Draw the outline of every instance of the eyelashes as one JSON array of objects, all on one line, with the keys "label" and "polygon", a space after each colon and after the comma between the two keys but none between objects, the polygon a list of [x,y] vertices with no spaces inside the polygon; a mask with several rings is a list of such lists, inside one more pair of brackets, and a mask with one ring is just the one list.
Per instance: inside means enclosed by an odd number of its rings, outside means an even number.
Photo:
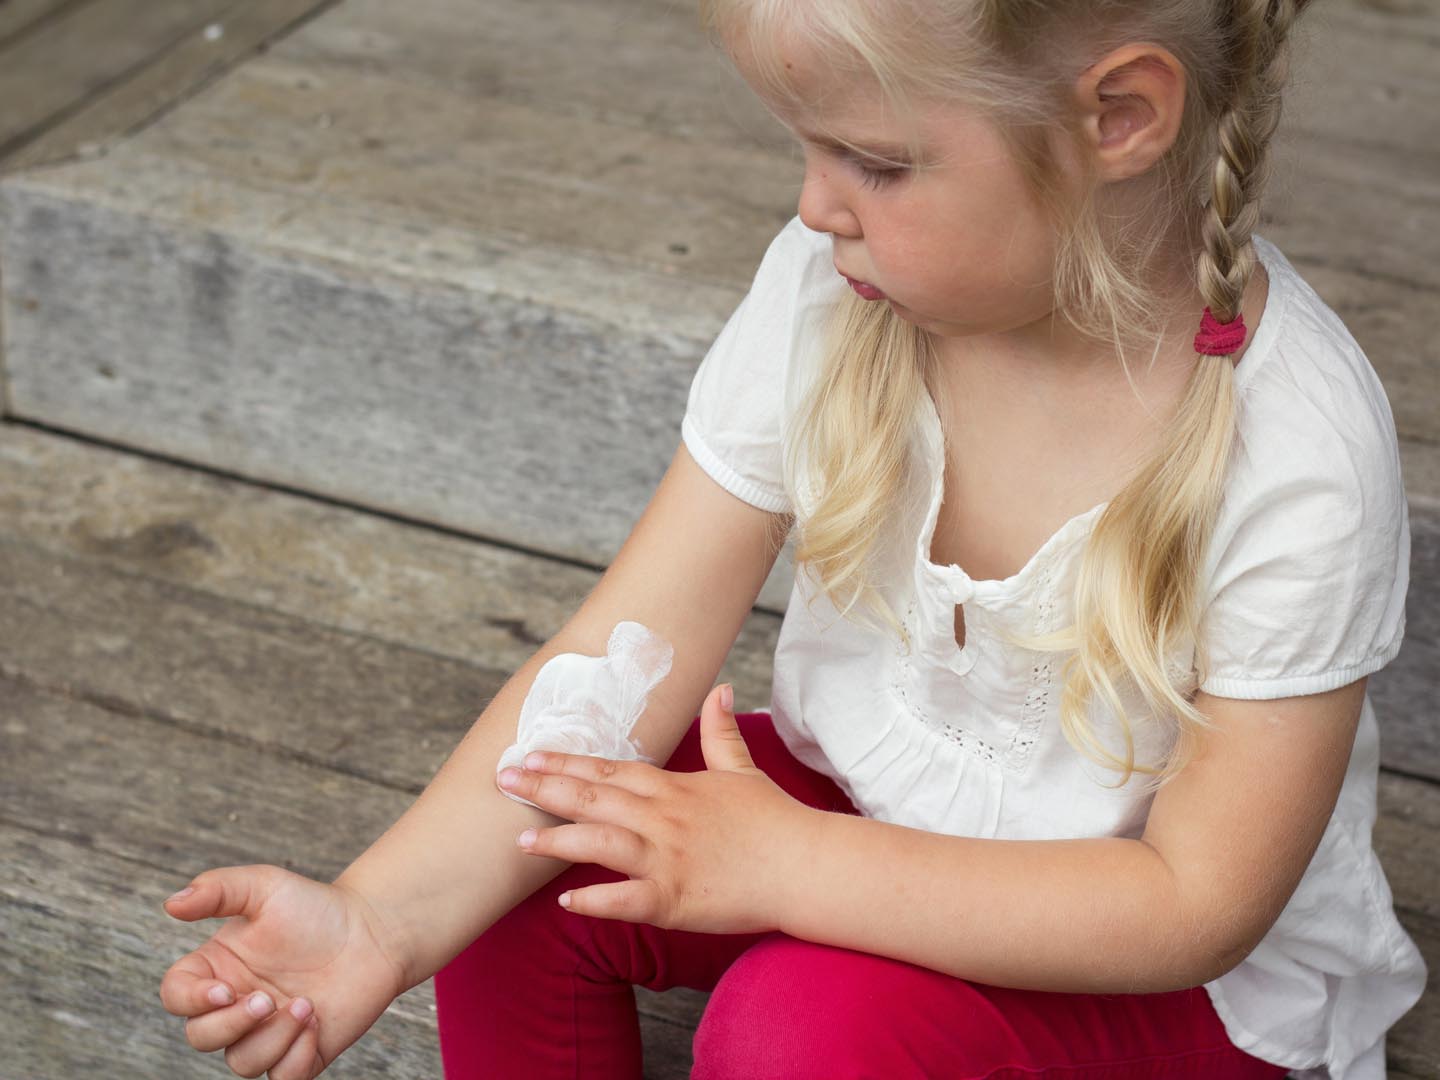
[{"label": "eyelashes", "polygon": [[896,181],[908,171],[904,169],[875,169],[856,161],[856,168],[861,172],[863,186],[877,188],[883,187]]},{"label": "eyelashes", "polygon": [[866,159],[849,153],[840,155],[843,159],[860,173],[863,186],[867,188],[881,188],[893,183],[910,171],[905,167],[891,167],[879,168],[869,165]]},{"label": "eyelashes", "polygon": [[870,163],[882,160],[838,146],[822,146],[820,150],[859,173],[864,188],[877,189],[889,186],[912,172],[911,167],[906,164],[878,166]]}]

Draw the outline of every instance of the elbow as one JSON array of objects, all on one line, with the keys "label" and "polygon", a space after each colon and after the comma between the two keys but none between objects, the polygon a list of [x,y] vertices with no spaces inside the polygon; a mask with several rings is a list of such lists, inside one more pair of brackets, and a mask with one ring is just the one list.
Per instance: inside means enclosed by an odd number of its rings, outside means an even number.
[{"label": "elbow", "polygon": [[1184,986],[1177,989],[1198,987],[1218,979],[1238,966],[1253,951],[1254,943],[1243,945],[1222,945],[1212,948],[1197,950],[1189,967],[1189,972]]},{"label": "elbow", "polygon": [[1208,916],[1182,917],[1177,945],[1171,955],[1178,959],[1173,968],[1176,985],[1168,989],[1190,989],[1216,980],[1238,967],[1258,945],[1275,920],[1269,919],[1258,922],[1253,918],[1232,913],[1217,915],[1212,909]]}]

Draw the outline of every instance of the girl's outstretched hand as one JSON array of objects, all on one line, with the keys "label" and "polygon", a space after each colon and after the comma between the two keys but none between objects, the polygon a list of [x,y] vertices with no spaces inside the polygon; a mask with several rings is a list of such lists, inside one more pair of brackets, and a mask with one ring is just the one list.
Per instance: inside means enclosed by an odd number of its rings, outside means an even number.
[{"label": "girl's outstretched hand", "polygon": [[515,782],[506,784],[508,768],[498,778],[502,787],[571,822],[524,833],[516,842],[531,853],[575,862],[600,864],[627,875],[631,880],[594,885],[562,895],[574,913],[704,933],[750,933],[777,930],[822,828],[825,814],[793,798],[755,765],[733,715],[733,699],[722,704],[723,685],[714,689],[703,704],[700,720],[701,746],[707,768],[700,772],[673,772],[645,763],[547,751],[528,754]]},{"label": "girl's outstretched hand", "polygon": [[359,894],[338,885],[324,884],[272,865],[253,865],[210,869],[191,880],[191,893],[166,900],[165,912],[184,921],[229,917],[210,939],[172,965],[161,980],[160,997],[167,1012],[188,1018],[184,1031],[189,1045],[205,1053],[224,1048],[226,1065],[239,1076],[254,1078],[268,1073],[270,1080],[311,1080],[366,1031],[406,987],[401,966],[386,945],[381,918]]}]

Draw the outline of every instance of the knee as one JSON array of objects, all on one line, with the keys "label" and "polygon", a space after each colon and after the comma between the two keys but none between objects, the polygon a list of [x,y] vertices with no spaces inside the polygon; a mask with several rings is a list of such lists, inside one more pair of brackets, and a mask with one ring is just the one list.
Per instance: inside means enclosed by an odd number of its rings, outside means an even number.
[{"label": "knee", "polygon": [[899,1003],[886,998],[884,979],[869,979],[871,962],[886,960],[776,934],[764,939],[741,955],[720,979],[707,1004],[694,1038],[694,1080],[779,1080],[830,1080],[887,1075],[885,1041],[877,1028]]}]

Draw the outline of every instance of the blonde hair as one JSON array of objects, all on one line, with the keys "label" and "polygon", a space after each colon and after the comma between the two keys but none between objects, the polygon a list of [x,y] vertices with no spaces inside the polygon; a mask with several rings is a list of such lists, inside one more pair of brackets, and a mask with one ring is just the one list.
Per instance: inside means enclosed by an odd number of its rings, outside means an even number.
[{"label": "blonde hair", "polygon": [[[712,42],[724,47],[729,33],[743,34],[763,85],[780,100],[801,101],[778,51],[780,41],[798,41],[839,73],[854,71],[875,79],[886,101],[905,111],[917,100],[963,102],[982,109],[1015,155],[1032,197],[1055,223],[1059,240],[1053,276],[1057,311],[1082,334],[1113,343],[1127,378],[1126,345],[1159,341],[1165,314],[1149,270],[1175,224],[1195,270],[1194,285],[1221,323],[1236,317],[1256,261],[1251,236],[1268,176],[1268,147],[1280,116],[1291,25],[1308,0],[700,0],[700,18]],[[1200,357],[1158,449],[1104,507],[1086,543],[1074,589],[1075,623],[1059,632],[1010,639],[1038,651],[1073,651],[1062,666],[1061,727],[1074,748],[1102,765],[1124,768],[1121,787],[1137,772],[1153,775],[1159,788],[1192,758],[1197,733],[1211,724],[1191,703],[1208,664],[1200,632],[1199,582],[1232,448],[1235,414],[1232,355]],[[822,371],[800,412],[786,456],[787,484],[796,497],[801,458],[817,481],[815,506],[797,525],[796,567],[812,575],[842,615],[876,613],[909,644],[905,629],[873,584],[872,554],[899,510],[909,471],[913,428],[935,376],[936,355],[929,332],[847,291],[829,320]],[[1100,186],[1086,154],[1081,198],[1066,197],[1051,134],[1076,139],[1073,82],[1091,63],[1130,42],[1153,42],[1169,50],[1187,71],[1187,94],[1176,142],[1147,176],[1134,213],[1103,225],[1094,196]],[[1163,768],[1135,763],[1133,731],[1116,687],[1130,679],[1155,717],[1175,716],[1176,749]],[[1086,712],[1092,697],[1102,695],[1120,722],[1127,753],[1117,758],[1096,738]],[[1196,668],[1174,685],[1166,657],[1194,644]]]}]

